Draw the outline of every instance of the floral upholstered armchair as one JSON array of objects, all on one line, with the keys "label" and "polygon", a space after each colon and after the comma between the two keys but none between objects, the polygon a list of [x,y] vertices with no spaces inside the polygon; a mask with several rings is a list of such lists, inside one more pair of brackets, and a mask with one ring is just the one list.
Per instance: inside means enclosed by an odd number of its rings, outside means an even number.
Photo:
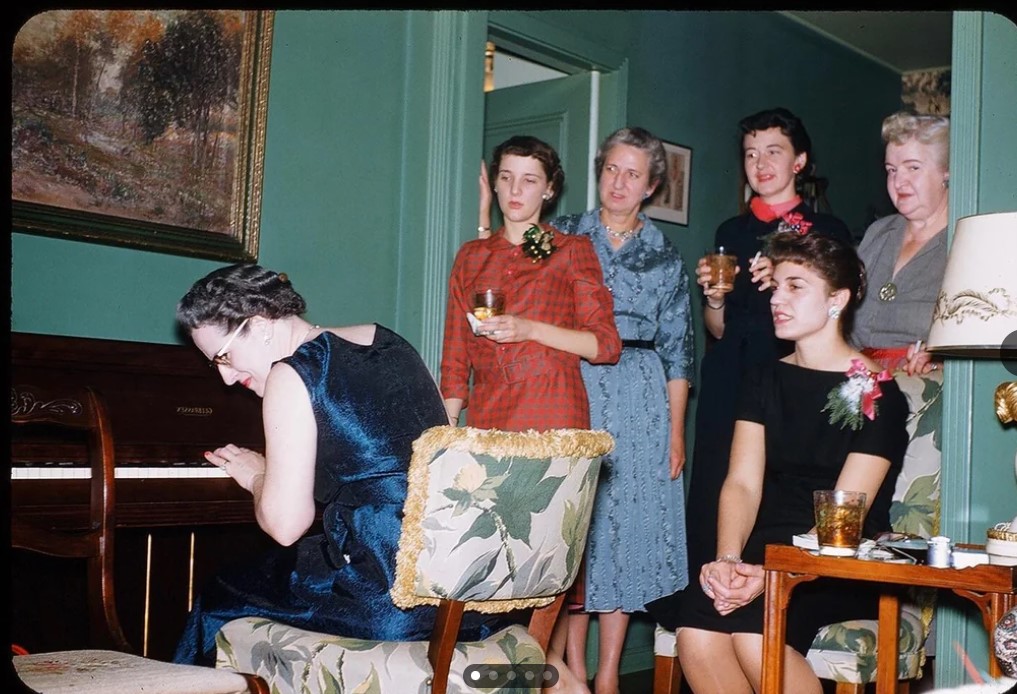
[{"label": "floral upholstered armchair", "polygon": [[[464,679],[467,666],[486,664],[543,666],[551,629],[567,590],[575,579],[584,549],[602,456],[614,447],[608,433],[570,429],[519,433],[445,426],[428,429],[414,444],[392,598],[398,606],[438,605],[438,619],[430,642],[378,642],[314,633],[253,616],[226,623],[217,636],[217,667],[260,674],[278,694],[328,694],[344,692],[408,693],[474,692]],[[492,613],[533,608],[529,627],[512,625],[480,642],[456,642],[463,610]],[[541,683],[535,679],[532,691],[538,691]]]},{"label": "floral upholstered armchair", "polygon": [[[898,477],[890,511],[892,528],[896,531],[927,538],[937,534],[939,528],[941,451],[940,447],[942,371],[932,371],[923,376],[909,376],[899,370],[894,377],[908,401],[909,415],[907,426],[909,441],[902,469]],[[866,683],[875,681],[876,665],[877,620],[854,620],[830,625],[820,630],[807,655],[809,663],[820,678],[836,681],[836,694],[863,692]],[[930,632],[934,608],[934,593],[914,590],[909,601],[902,601],[899,638],[899,680],[919,679],[925,662],[925,642]],[[681,673],[678,666],[675,634],[658,626],[655,633],[654,651],[655,659],[654,694],[677,694]]]}]

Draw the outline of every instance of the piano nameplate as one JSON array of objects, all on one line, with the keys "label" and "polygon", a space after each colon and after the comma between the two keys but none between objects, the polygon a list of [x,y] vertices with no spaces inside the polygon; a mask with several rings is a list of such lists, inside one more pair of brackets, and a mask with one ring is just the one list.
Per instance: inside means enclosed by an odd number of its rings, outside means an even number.
[{"label": "piano nameplate", "polygon": [[196,407],[178,406],[176,409],[176,413],[184,416],[211,416],[214,412],[213,407]]}]

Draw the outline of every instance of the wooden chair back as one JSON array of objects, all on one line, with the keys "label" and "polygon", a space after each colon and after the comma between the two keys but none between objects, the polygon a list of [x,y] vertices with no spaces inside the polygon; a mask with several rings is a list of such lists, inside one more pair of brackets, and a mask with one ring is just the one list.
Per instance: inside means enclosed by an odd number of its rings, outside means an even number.
[{"label": "wooden chair back", "polygon": [[91,471],[88,528],[83,532],[44,527],[16,516],[11,519],[11,547],[57,557],[86,559],[87,573],[90,639],[93,646],[128,652],[133,651],[124,635],[116,609],[114,586],[115,470],[113,437],[109,418],[102,399],[93,389],[71,389],[66,392],[56,393],[32,386],[14,385],[11,389],[11,424],[24,429],[23,436],[30,437],[33,431],[51,431],[55,428],[78,432],[84,436]]}]

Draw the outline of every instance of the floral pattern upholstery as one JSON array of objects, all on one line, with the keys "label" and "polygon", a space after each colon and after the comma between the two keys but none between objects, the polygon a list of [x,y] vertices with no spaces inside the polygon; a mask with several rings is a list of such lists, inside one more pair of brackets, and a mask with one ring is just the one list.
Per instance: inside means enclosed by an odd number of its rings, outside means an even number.
[{"label": "floral pattern upholstery", "polygon": [[[928,538],[938,533],[941,449],[940,439],[942,371],[934,371],[924,376],[909,376],[899,370],[894,377],[908,401],[910,414],[907,425],[909,441],[902,469],[898,477],[890,510],[891,524],[894,530]],[[826,626],[820,630],[807,656],[809,663],[820,678],[843,682],[866,684],[875,680],[877,630],[877,620],[853,620]],[[911,589],[909,601],[902,601],[899,637],[899,679],[920,679],[925,660],[924,643],[930,631],[935,602],[935,591]]]},{"label": "floral pattern upholstery", "polygon": [[[257,673],[269,682],[273,694],[333,694],[349,692],[379,694],[428,694],[432,671],[427,656],[428,642],[390,642],[358,640],[303,630],[261,618],[242,618],[226,624],[217,636],[217,667]],[[458,643],[452,661],[448,689],[449,694],[475,694],[477,689],[466,684],[463,673],[468,666],[487,663],[544,664],[544,653],[522,625],[505,628],[484,641]]]},{"label": "floral pattern upholstery", "polygon": [[[444,426],[426,430],[414,444],[395,581],[391,593],[395,604],[407,608],[448,598],[464,602],[466,610],[501,612],[547,604],[572,584],[582,558],[602,456],[613,448],[613,439],[604,432],[565,429],[546,432],[506,432]],[[274,694],[394,693],[427,692],[432,671],[427,655],[428,642],[388,642],[353,639],[307,631],[262,618],[250,617],[227,622],[217,636],[217,667],[258,674],[268,681]],[[509,626],[483,641],[457,643],[450,670],[448,692],[475,692],[463,679],[468,664],[543,664],[544,652],[523,626]]]},{"label": "floral pattern upholstery", "polygon": [[1017,677],[1017,606],[1007,612],[994,629],[995,654],[1004,673],[1011,677]]}]

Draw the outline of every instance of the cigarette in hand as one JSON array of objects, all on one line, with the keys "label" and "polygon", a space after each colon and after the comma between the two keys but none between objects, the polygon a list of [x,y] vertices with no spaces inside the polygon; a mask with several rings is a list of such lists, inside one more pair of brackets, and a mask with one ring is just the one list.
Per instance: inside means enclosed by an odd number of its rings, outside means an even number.
[{"label": "cigarette in hand", "polygon": [[761,251],[757,251],[757,252],[750,261],[749,268],[750,272],[754,267],[756,263],[757,263],[761,256]]},{"label": "cigarette in hand", "polygon": [[914,346],[914,354],[916,354],[920,352],[922,348],[922,340],[920,339],[918,340],[917,340]]}]

